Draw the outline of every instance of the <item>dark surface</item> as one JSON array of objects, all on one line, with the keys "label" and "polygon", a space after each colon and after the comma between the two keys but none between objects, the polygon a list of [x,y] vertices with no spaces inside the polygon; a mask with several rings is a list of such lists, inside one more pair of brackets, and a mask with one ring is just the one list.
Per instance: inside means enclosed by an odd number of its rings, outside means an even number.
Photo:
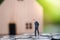
[{"label": "dark surface", "polygon": [[60,40],[60,39],[56,39],[52,38],[51,40]]}]

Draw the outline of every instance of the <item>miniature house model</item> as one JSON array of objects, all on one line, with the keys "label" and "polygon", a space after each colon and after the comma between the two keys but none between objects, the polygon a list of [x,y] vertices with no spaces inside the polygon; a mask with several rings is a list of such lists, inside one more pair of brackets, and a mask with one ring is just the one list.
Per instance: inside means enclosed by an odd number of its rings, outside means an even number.
[{"label": "miniature house model", "polygon": [[[37,0],[4,0],[2,4],[0,6],[0,34],[10,34],[15,32],[15,34],[20,34],[29,33],[33,33],[34,31],[34,22],[37,21],[38,21],[40,25],[39,26],[39,31],[42,32],[43,32],[43,8],[35,1]],[[12,31],[11,32],[11,30],[12,30]]]}]

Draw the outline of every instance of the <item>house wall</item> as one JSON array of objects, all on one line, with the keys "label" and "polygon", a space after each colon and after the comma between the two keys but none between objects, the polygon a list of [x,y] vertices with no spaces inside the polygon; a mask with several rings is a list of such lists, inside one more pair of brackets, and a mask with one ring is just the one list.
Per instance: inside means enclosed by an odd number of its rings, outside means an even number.
[{"label": "house wall", "polygon": [[[34,31],[34,22],[37,20],[39,23],[40,24],[39,27],[40,32],[43,32],[43,8],[34,0],[26,0],[22,1],[12,0],[5,0],[1,6],[0,7],[0,34],[9,34],[9,29],[7,28],[9,28],[8,24],[11,22],[17,23],[16,24],[17,35],[18,34],[29,33],[33,33]],[[33,25],[32,24],[32,29],[26,29],[25,23],[30,23],[30,21]]]}]

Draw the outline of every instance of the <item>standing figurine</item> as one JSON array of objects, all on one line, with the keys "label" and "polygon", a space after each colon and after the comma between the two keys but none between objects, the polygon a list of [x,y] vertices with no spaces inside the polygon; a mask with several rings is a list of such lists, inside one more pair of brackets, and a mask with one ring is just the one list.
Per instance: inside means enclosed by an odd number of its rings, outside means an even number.
[{"label": "standing figurine", "polygon": [[35,23],[35,37],[37,32],[39,36],[39,25],[38,21],[35,21],[34,25]]}]

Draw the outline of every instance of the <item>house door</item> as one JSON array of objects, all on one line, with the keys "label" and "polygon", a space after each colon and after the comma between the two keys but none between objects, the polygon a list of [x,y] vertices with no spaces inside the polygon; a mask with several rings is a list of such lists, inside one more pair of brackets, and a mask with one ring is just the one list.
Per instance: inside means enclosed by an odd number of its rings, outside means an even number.
[{"label": "house door", "polygon": [[9,23],[9,35],[16,35],[16,24],[14,23]]}]

